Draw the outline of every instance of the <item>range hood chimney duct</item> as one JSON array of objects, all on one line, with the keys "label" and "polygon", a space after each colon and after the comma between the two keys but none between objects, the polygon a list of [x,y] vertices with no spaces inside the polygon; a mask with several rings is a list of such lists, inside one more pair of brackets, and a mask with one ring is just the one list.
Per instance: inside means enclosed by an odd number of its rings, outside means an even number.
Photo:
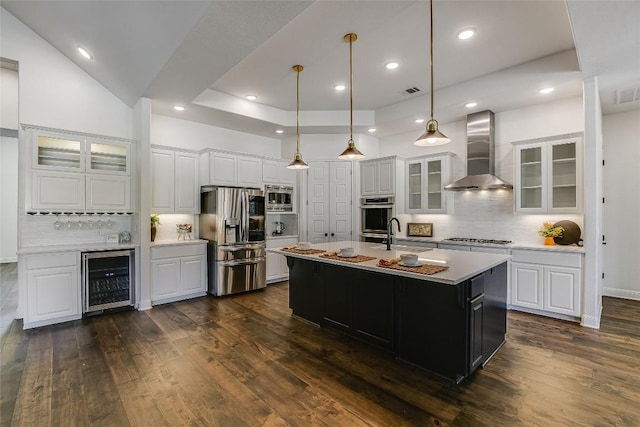
[{"label": "range hood chimney duct", "polygon": [[452,183],[446,186],[445,189],[453,191],[502,189],[513,189],[512,185],[495,176],[495,145],[494,112],[487,110],[480,112],[467,115],[467,176]]}]

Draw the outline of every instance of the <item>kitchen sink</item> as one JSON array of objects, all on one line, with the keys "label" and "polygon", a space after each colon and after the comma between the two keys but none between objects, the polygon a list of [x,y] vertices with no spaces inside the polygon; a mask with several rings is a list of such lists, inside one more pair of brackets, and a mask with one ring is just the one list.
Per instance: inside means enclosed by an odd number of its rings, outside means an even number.
[{"label": "kitchen sink", "polygon": [[[410,252],[415,253],[424,252],[432,250],[432,248],[429,248],[413,246],[391,244],[391,250]],[[380,250],[386,250],[386,244],[379,245],[373,246],[372,245],[371,249]]]}]

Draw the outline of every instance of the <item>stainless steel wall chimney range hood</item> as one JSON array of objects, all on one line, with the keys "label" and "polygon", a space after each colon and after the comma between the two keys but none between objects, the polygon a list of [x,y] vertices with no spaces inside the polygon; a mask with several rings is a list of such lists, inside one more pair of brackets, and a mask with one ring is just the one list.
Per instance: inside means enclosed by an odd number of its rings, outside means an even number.
[{"label": "stainless steel wall chimney range hood", "polygon": [[488,110],[472,114],[467,116],[467,176],[445,186],[446,190],[458,191],[471,190],[513,189],[512,185],[494,175],[495,169],[494,112]]}]

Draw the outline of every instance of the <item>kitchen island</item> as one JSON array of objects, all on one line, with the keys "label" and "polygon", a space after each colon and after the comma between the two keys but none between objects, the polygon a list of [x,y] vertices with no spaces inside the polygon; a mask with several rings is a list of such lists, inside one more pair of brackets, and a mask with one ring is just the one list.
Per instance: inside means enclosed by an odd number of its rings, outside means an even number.
[{"label": "kitchen island", "polygon": [[[399,358],[458,383],[480,366],[486,364],[505,341],[506,325],[507,266],[509,256],[435,249],[431,250],[395,247],[389,251],[381,244],[358,242],[335,242],[315,245],[311,248],[330,252],[345,247],[353,247],[357,254],[376,258],[363,262],[353,263],[346,260],[323,257],[321,253],[311,254],[289,252],[281,249],[269,250],[286,256],[289,269],[289,304],[293,314],[324,327],[336,329],[390,352]],[[430,275],[378,266],[379,259],[392,259],[409,252],[418,254],[420,262],[449,267],[443,271]]]}]

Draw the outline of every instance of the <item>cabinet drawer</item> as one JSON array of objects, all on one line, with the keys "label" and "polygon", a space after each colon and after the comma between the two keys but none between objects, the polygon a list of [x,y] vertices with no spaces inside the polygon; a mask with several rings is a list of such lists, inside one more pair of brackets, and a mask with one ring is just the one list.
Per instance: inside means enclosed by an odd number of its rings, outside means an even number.
[{"label": "cabinet drawer", "polygon": [[199,255],[203,255],[206,254],[206,247],[204,243],[200,244],[187,244],[175,245],[152,247],[151,250],[151,259],[175,258]]},{"label": "cabinet drawer", "polygon": [[532,251],[517,249],[512,249],[512,261],[517,262],[532,263],[546,265],[552,265],[581,268],[582,266],[582,254],[568,253],[563,253],[555,251]]},{"label": "cabinet drawer", "polygon": [[64,252],[62,253],[52,253],[28,255],[26,258],[26,262],[27,270],[56,267],[73,266],[79,265],[79,252]]}]

